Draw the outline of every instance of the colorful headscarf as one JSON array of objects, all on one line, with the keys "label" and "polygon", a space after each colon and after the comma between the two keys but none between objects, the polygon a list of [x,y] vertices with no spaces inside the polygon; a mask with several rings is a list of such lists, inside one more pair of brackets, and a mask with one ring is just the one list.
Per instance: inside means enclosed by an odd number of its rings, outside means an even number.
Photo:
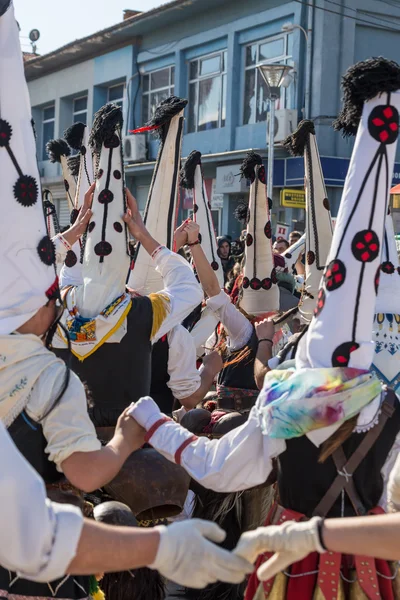
[{"label": "colorful headscarf", "polygon": [[273,438],[289,439],[301,436],[315,430],[334,425],[339,425],[356,415],[381,393],[381,383],[375,375],[363,370],[351,368],[324,368],[318,369],[281,370],[270,371],[265,378],[264,385],[256,405],[261,418],[261,425],[263,434]]}]

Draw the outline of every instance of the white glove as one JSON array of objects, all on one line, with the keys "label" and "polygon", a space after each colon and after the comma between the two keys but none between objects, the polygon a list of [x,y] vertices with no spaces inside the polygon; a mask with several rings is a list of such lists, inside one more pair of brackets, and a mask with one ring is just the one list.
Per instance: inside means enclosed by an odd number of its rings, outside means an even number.
[{"label": "white glove", "polygon": [[167,527],[163,526],[154,527],[160,534],[160,542],[155,561],[148,567],[158,571],[165,577],[182,586],[199,589],[217,581],[222,581],[236,584],[242,582],[247,574],[253,572],[253,566],[244,559],[228,551],[217,546],[211,542],[221,542],[226,538],[226,533],[214,523],[197,519],[192,519],[179,523],[175,523]]},{"label": "white glove", "polygon": [[139,425],[147,431],[159,420],[166,416],[161,411],[153,399],[147,396],[142,398],[137,403],[132,403],[127,412],[128,415],[136,420]]},{"label": "white glove", "polygon": [[292,521],[279,526],[268,526],[244,533],[241,537],[234,553],[246,559],[250,562],[254,562],[260,554],[272,551],[276,553],[258,569],[257,576],[260,581],[266,581],[270,579],[293,563],[301,560],[311,553],[316,551],[321,553],[326,552],[320,542],[318,527],[321,520],[318,516],[309,521],[297,523]]},{"label": "white glove", "polygon": [[395,511],[400,511],[400,454],[399,454],[392,470],[390,473],[388,481],[388,502]]}]

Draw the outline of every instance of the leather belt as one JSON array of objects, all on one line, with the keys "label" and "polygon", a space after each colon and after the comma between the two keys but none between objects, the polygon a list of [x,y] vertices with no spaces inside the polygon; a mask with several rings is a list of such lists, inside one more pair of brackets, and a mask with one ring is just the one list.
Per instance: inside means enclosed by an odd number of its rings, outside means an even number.
[{"label": "leather belt", "polygon": [[228,410],[240,412],[243,411],[250,411],[253,406],[254,406],[258,396],[258,394],[253,397],[247,396],[243,396],[239,393],[229,397],[217,398],[217,408],[221,410]]}]

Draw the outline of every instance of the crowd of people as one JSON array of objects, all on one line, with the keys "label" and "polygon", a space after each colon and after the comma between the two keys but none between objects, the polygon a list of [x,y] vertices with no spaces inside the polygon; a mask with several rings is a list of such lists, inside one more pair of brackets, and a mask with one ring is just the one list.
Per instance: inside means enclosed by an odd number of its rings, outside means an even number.
[{"label": "crowd of people", "polygon": [[[124,179],[122,110],[111,103],[97,111],[92,127],[77,122],[46,147],[51,161],[60,163],[72,224],[61,232],[50,192],[41,189],[36,159],[35,136],[12,0],[0,0],[0,198],[3,208],[0,224],[0,447],[2,454],[0,481],[2,545],[0,551],[0,595],[11,600],[38,598],[113,600],[314,600],[400,599],[400,457],[400,309],[400,268],[388,199],[398,135],[400,100],[400,66],[379,57],[352,66],[343,77],[344,106],[334,128],[356,139],[335,229],[332,223],[313,121],[303,121],[284,144],[289,153],[304,157],[306,201],[305,232],[292,231],[288,239],[273,239],[265,168],[260,155],[250,151],[242,162],[241,175],[250,181],[249,199],[240,212],[245,229],[238,241],[215,236],[199,151],[193,151],[183,163],[180,153],[186,100],[173,96],[161,102],[146,129],[155,132],[161,143],[143,219]],[[180,185],[193,194],[193,216],[176,228]]]}]

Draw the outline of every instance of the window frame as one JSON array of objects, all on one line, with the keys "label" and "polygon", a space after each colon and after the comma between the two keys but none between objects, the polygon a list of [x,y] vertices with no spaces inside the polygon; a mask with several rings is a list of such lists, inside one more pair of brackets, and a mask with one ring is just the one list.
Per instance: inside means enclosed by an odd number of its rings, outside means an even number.
[{"label": "window frame", "polygon": [[[242,53],[244,69],[242,71],[242,87],[243,91],[241,101],[241,126],[254,125],[265,122],[263,120],[257,121],[257,109],[255,112],[255,119],[245,123],[244,118],[244,114],[246,103],[245,95],[246,89],[246,73],[251,70],[255,70],[255,84],[256,98],[259,82],[260,74],[257,66],[263,64],[287,64],[293,66],[293,52],[289,55],[289,43],[292,32],[281,32],[265,38],[257,39],[242,45]],[[271,59],[259,60],[260,47],[264,44],[278,40],[284,38],[284,53]],[[255,64],[247,66],[246,63],[247,48],[257,44],[257,54]],[[288,89],[281,87],[281,96],[276,100],[277,108],[286,108],[288,101]]]},{"label": "window frame", "polygon": [[[223,104],[224,98],[224,77],[225,79],[225,102],[227,95],[227,75],[228,49],[226,48],[196,57],[192,59],[188,60],[188,98],[190,98],[190,93],[191,85],[196,84],[196,96],[194,105],[196,113],[195,117],[195,127],[192,131],[190,120],[190,112],[187,119],[187,133],[201,133],[205,130],[199,130],[199,82],[202,81],[218,77],[220,78],[220,108],[218,118],[218,126],[214,129],[219,129],[225,127],[226,123],[226,103],[225,106],[225,121],[222,125],[222,117],[224,110]],[[200,75],[200,63],[204,60],[216,57],[216,56],[220,56],[222,63],[222,67],[219,72],[211,73],[204,75]],[[191,78],[190,72],[192,63],[197,62],[197,74],[195,78]]]},{"label": "window frame", "polygon": [[[45,124],[53,123],[53,133],[50,139],[54,139],[55,135],[55,102],[51,103],[53,104],[48,104],[42,107],[41,112],[42,117],[41,130],[42,135],[41,138],[42,145],[41,154],[42,161],[49,160],[46,150],[46,145],[49,140],[45,142],[44,129]],[[54,116],[48,120],[44,118],[44,111],[51,108],[54,110]]]},{"label": "window frame", "polygon": [[[166,66],[144,72],[142,77],[149,77],[149,85],[147,90],[145,92],[143,82],[142,85],[142,100],[141,105],[142,121],[145,122],[150,121],[152,117],[151,112],[151,95],[154,93],[164,92],[162,91],[168,90],[168,96],[173,95],[175,88],[175,64],[171,64]],[[169,70],[169,85],[153,89],[151,86],[151,76],[155,73],[160,72],[165,70]],[[144,100],[145,96],[148,99],[147,104],[147,115],[144,114]],[[174,74],[172,79],[172,73]]]},{"label": "window frame", "polygon": [[[88,108],[88,96],[89,95],[85,94],[84,95],[73,98],[72,112],[73,122],[74,123],[79,122],[79,117],[77,122],[76,120],[75,122],[75,117],[84,114],[86,115],[85,123],[87,126]],[[86,108],[83,110],[75,110],[75,103],[76,101],[84,99],[85,98],[86,100]]]},{"label": "window frame", "polygon": [[[126,82],[119,82],[121,83],[114,84],[107,87],[107,103],[112,103],[116,104],[121,103],[120,106],[123,110],[125,92],[126,86]],[[110,100],[110,90],[117,87],[121,87],[122,85],[123,91],[122,97],[116,99]]]}]

